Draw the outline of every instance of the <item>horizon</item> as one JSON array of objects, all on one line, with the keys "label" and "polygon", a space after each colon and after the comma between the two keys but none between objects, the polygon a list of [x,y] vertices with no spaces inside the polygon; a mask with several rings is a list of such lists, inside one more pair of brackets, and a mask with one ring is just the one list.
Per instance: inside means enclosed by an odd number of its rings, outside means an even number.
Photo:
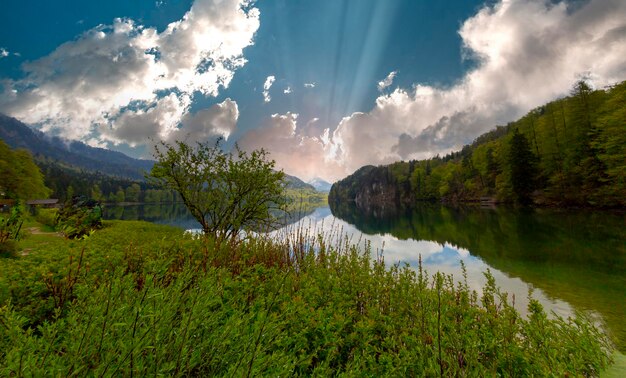
[{"label": "horizon", "polygon": [[5,5],[0,33],[0,111],[42,131],[95,146],[118,151],[135,158],[149,158],[148,138],[205,142],[224,136],[227,149],[236,143],[245,150],[265,148],[280,170],[308,182],[317,177],[332,183],[365,165],[380,165],[402,160],[423,159],[456,151],[485,132],[515,120],[537,106],[568,94],[576,81],[584,79],[597,89],[626,79],[626,16],[626,3],[618,1],[457,1],[444,4],[421,1],[325,1],[312,3],[297,1],[142,1],[130,5],[120,0],[104,4],[73,4],[71,11],[40,1]]}]

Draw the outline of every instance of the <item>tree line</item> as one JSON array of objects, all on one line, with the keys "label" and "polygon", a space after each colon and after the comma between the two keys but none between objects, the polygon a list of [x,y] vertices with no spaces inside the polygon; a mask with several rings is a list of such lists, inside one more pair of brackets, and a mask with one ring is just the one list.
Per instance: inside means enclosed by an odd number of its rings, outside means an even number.
[{"label": "tree line", "polygon": [[97,172],[90,172],[62,166],[56,162],[37,156],[36,160],[45,178],[45,183],[52,191],[51,196],[62,200],[78,195],[94,199],[101,202],[119,203],[124,202],[142,202],[149,203],[172,202],[180,202],[179,197],[176,192],[164,189],[145,181],[136,181],[112,176]]},{"label": "tree line", "polygon": [[626,206],[626,105],[626,82],[601,90],[593,90],[585,81],[579,81],[573,88],[570,95],[534,109],[520,119],[505,126],[500,126],[482,135],[461,150],[444,156],[418,161],[399,162],[384,166],[366,166],[334,185],[329,196],[329,201],[353,200],[364,195],[364,190],[376,191],[371,184],[392,193],[396,202],[409,203],[420,201],[441,201],[452,202],[477,201],[482,197],[491,197],[503,202],[542,205],[611,207]]},{"label": "tree line", "polygon": [[74,196],[81,196],[103,202],[139,202],[154,203],[179,202],[179,196],[175,191],[161,188],[153,183],[136,181],[111,176],[96,172],[88,172],[65,166],[58,162],[39,155],[33,156],[26,149],[11,149],[4,141],[0,140],[0,198],[27,200],[32,199],[57,198],[63,201],[70,199]]}]

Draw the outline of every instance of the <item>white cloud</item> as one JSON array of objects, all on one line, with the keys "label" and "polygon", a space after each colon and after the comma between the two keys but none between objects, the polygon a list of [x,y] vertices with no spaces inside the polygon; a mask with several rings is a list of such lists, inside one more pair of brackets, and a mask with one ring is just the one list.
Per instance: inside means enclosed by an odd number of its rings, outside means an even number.
[{"label": "white cloud", "polygon": [[[0,100],[0,110],[28,123],[40,124],[45,130],[56,129],[63,136],[74,139],[90,140],[94,143],[106,142],[140,144],[149,137],[166,137],[177,130],[177,126],[187,119],[191,100],[194,95],[216,96],[221,89],[228,86],[236,70],[244,65],[243,49],[253,43],[254,34],[259,26],[259,12],[245,0],[196,0],[181,20],[171,23],[161,34],[154,28],[142,26],[129,19],[115,19],[112,25],[102,25],[87,31],[76,39],[62,44],[49,55],[24,65],[25,78],[17,81],[4,80],[4,92]],[[93,140],[94,131],[103,133]]]},{"label": "white cloud", "polygon": [[338,179],[366,164],[383,164],[404,159],[425,158],[457,149],[497,125],[514,120],[533,108],[568,93],[574,82],[582,77],[590,77],[597,88],[626,79],[626,2],[618,0],[591,0],[580,4],[576,9],[568,8],[567,4],[540,0],[511,0],[484,7],[462,24],[459,33],[463,41],[464,54],[479,59],[477,68],[469,72],[453,86],[446,88],[418,84],[409,89],[396,89],[377,98],[375,105],[369,112],[353,114],[343,119],[332,133],[327,128],[319,138],[296,128],[296,122],[287,115],[273,117],[268,127],[248,133],[244,138],[250,146],[263,146],[262,141],[271,152],[278,165],[288,172],[306,178],[319,176],[329,180]]},{"label": "white cloud", "polygon": [[143,103],[137,110],[126,110],[110,124],[101,124],[98,130],[103,139],[117,143],[127,143],[132,146],[144,144],[149,142],[149,138],[158,139],[166,139],[169,134],[176,130],[179,122],[187,113],[191,102],[190,97],[184,95],[180,96],[174,93],[170,94],[158,100],[147,109]]},{"label": "white cloud", "polygon": [[[319,177],[337,178],[343,176],[344,169],[331,158],[333,146],[329,143],[328,138],[318,137],[310,137],[302,134],[297,125],[297,113],[273,114],[261,128],[250,130],[237,142],[241,148],[249,151],[262,148],[270,152],[270,158],[276,161],[277,168],[282,169],[289,174],[294,174],[306,181]],[[329,132],[327,128],[325,132],[326,137]]]},{"label": "white cloud", "polygon": [[219,137],[228,138],[235,128],[239,115],[237,103],[229,98],[222,102],[194,113],[188,111],[191,101],[188,96],[178,96],[173,93],[158,100],[154,106],[146,110],[126,111],[113,122],[112,126],[101,126],[98,131],[103,138],[114,143],[127,143],[132,146],[150,144],[152,140],[163,140],[172,142],[176,140],[187,141],[204,141]]},{"label": "white cloud", "polygon": [[0,48],[0,59],[7,57],[10,55],[9,51],[4,48]]},{"label": "white cloud", "polygon": [[474,16],[464,22],[459,32],[463,41],[465,54],[479,60],[478,66],[449,89],[419,84],[410,89],[397,89],[378,98],[373,109],[366,113],[355,113],[343,119],[332,135],[332,141],[336,146],[343,166],[352,171],[365,164],[382,164],[403,159],[424,158],[456,149],[498,124],[504,124],[517,118],[536,106],[568,93],[574,82],[582,77],[589,77],[597,88],[626,79],[626,3],[622,1],[592,0],[584,3],[576,9],[568,8],[567,4],[538,0],[521,0],[517,1],[503,1],[491,7],[484,7]]},{"label": "white cloud", "polygon": [[392,85],[394,79],[397,74],[397,71],[393,71],[389,73],[385,79],[379,82],[378,81],[377,87],[380,92],[384,91],[387,88]]},{"label": "white cloud", "polygon": [[275,76],[274,76],[269,75],[266,79],[263,86],[263,91],[262,93],[264,98],[264,102],[266,102],[266,103],[271,101],[271,97],[269,93],[269,90],[275,81]]},{"label": "white cloud", "polygon": [[284,89],[283,93],[285,94],[289,94],[292,93],[292,90],[290,86],[288,86],[288,87]]},{"label": "white cloud", "polygon": [[179,140],[206,140],[217,137],[223,137],[227,139],[235,129],[239,115],[237,103],[229,98],[226,100],[207,109],[201,110],[193,114],[189,113],[184,116],[182,120],[182,127],[172,132],[166,138],[172,141]]},{"label": "white cloud", "polygon": [[307,88],[315,88],[316,84],[315,82],[310,82],[312,83],[304,83],[304,87]]}]

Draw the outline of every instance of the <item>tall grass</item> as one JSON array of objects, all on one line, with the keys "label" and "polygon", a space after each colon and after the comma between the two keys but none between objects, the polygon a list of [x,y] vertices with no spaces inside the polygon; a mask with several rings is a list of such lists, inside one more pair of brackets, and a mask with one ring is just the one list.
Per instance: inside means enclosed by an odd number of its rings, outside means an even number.
[{"label": "tall grass", "polygon": [[[490,273],[481,294],[471,290],[466,281],[437,273],[431,276],[420,267],[416,270],[398,265],[387,267],[380,255],[342,236],[338,230],[324,234],[303,226],[281,235],[252,237],[239,244],[217,244],[210,238],[196,238],[164,228],[137,222],[115,222],[84,241],[67,242],[67,247],[38,253],[51,255],[38,261],[52,271],[22,278],[11,274],[12,282],[0,281],[0,376],[132,376],[136,375],[213,376],[357,375],[362,376],[478,376],[493,375],[516,376],[596,376],[609,362],[611,347],[608,338],[581,315],[575,319],[549,318],[537,301],[530,300],[528,317],[521,317],[513,306],[512,299],[498,289]],[[20,259],[6,261],[19,272],[37,252]],[[21,300],[14,295],[27,292],[29,300]],[[53,299],[62,291],[63,301]]]}]

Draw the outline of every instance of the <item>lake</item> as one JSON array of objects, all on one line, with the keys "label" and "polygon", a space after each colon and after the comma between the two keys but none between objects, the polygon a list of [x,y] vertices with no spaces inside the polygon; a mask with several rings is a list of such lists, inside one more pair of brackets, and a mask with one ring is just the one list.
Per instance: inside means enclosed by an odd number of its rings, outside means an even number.
[{"label": "lake", "polygon": [[[602,322],[615,340],[620,351],[626,352],[626,219],[624,213],[584,211],[563,211],[548,209],[520,210],[505,208],[458,207],[454,208],[440,205],[425,205],[410,209],[385,208],[360,210],[349,204],[340,206],[324,207],[303,215],[298,224],[322,232],[340,229],[355,242],[363,243],[368,239],[374,253],[382,251],[386,264],[405,263],[417,268],[420,256],[424,267],[429,273],[440,271],[461,280],[461,261],[466,265],[469,286],[479,290],[486,281],[483,274],[489,268],[502,290],[514,295],[517,309],[525,313],[529,289],[533,288],[533,296],[540,301],[547,310],[562,316],[569,316],[578,311],[586,312]],[[105,208],[105,219],[143,220],[176,226],[185,229],[197,229],[198,225],[181,204],[139,205]],[[286,221],[293,228],[298,218]]]}]

